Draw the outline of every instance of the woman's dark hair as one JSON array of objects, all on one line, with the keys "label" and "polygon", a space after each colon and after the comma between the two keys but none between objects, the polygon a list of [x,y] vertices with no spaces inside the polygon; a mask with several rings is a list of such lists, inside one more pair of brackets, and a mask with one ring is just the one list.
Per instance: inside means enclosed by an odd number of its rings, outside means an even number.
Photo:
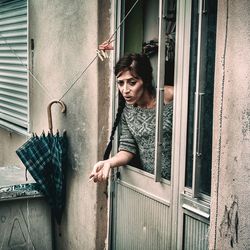
[{"label": "woman's dark hair", "polygon": [[110,153],[112,149],[112,140],[113,142],[115,132],[118,125],[120,121],[123,110],[125,106],[125,101],[123,97],[122,97],[120,93],[119,94],[119,103],[117,112],[116,116],[112,129],[111,134],[109,139],[109,143],[108,143],[104,153],[103,160],[107,160],[109,157]]},{"label": "woman's dark hair", "polygon": [[[121,58],[117,63],[114,69],[114,72],[117,78],[120,74],[126,71],[130,71],[130,72],[135,78],[139,78],[138,77],[142,79],[144,88],[148,90],[148,91],[151,95],[155,95],[155,89],[152,83],[153,78],[152,71],[152,67],[149,58],[144,54],[128,54]],[[110,153],[112,149],[112,140],[113,142],[115,132],[121,118],[122,113],[125,106],[125,101],[121,94],[119,92],[119,103],[118,110],[116,116],[111,133],[108,145],[107,144],[103,158],[105,160],[109,158]]]}]

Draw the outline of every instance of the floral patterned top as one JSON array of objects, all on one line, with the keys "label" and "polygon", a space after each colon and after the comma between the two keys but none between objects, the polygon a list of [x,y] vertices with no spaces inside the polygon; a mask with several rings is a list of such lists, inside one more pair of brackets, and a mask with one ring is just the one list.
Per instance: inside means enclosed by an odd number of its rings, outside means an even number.
[{"label": "floral patterned top", "polygon": [[[121,134],[119,142],[119,151],[123,151],[122,150],[130,152],[134,154],[139,154],[142,167],[142,169],[150,173],[154,173],[155,135],[156,113],[156,108],[150,109],[142,108],[131,105],[126,104],[122,115],[121,124]],[[162,170],[161,174],[163,178],[170,179],[171,167],[171,155],[172,133],[172,126],[173,102],[164,105],[163,110],[163,133],[162,156]]]}]

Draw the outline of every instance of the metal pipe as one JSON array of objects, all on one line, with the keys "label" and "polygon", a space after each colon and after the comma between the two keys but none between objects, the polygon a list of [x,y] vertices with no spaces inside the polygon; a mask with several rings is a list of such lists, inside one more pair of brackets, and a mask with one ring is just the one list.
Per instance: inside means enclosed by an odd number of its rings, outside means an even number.
[{"label": "metal pipe", "polygon": [[154,168],[155,182],[159,182],[161,179],[161,171],[162,149],[162,136],[163,118],[162,120],[163,112],[164,91],[164,87],[165,57],[165,29],[166,25],[165,4],[165,0],[161,0],[159,3],[159,36],[158,40],[159,40],[158,46],[159,48],[158,52],[157,73],[157,81],[156,104],[156,119],[155,142],[155,157]]},{"label": "metal pipe", "polygon": [[202,36],[201,38],[202,32],[202,14],[203,0],[199,0],[199,7],[198,11],[199,15],[198,36],[197,53],[197,59],[196,80],[196,84],[195,103],[194,118],[194,122],[193,149],[193,162],[192,183],[192,197],[195,198],[198,196],[199,186],[199,169],[197,165],[197,160],[198,160],[196,152],[197,152],[198,127],[199,109],[199,103],[200,83],[201,62],[201,42]]}]

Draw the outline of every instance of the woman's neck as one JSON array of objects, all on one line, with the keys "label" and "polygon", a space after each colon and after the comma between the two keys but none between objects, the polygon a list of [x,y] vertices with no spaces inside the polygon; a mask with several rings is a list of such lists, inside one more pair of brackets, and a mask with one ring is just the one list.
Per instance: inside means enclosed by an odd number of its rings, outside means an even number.
[{"label": "woman's neck", "polygon": [[144,91],[144,93],[141,99],[141,101],[136,104],[138,106],[142,108],[149,108],[147,109],[154,108],[156,105],[156,101],[154,96],[147,91]]}]

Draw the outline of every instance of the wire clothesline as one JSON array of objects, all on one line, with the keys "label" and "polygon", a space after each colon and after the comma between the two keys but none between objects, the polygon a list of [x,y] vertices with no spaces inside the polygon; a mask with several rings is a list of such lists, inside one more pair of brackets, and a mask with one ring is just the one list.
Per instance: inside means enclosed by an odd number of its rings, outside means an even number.
[{"label": "wire clothesline", "polygon": [[[52,99],[52,95],[51,97],[49,90],[45,87],[45,85],[41,83],[29,68],[24,64],[22,60],[17,54],[10,44],[6,41],[6,37],[3,36],[0,31],[0,37],[2,37],[4,41],[5,44],[9,47],[12,52],[20,62],[22,65],[28,72],[32,77],[39,85],[50,98]],[[73,82],[69,87],[59,99],[60,102],[65,96],[73,87],[84,74],[93,63],[98,57],[96,54],[84,69],[79,75]],[[132,11],[136,5],[140,0],[136,0],[132,7],[131,7],[113,33],[109,38],[106,45],[107,46],[115,40],[117,39],[112,39],[116,34],[117,32],[128,16]]]},{"label": "wire clothesline", "polygon": [[35,80],[46,93],[50,98],[52,98],[48,90],[37,78],[28,67],[24,64],[22,60],[15,51],[10,44],[6,41],[6,37],[1,34],[1,31],[0,33],[0,37],[2,37],[5,44],[9,47],[11,51],[21,63],[22,65]]}]

